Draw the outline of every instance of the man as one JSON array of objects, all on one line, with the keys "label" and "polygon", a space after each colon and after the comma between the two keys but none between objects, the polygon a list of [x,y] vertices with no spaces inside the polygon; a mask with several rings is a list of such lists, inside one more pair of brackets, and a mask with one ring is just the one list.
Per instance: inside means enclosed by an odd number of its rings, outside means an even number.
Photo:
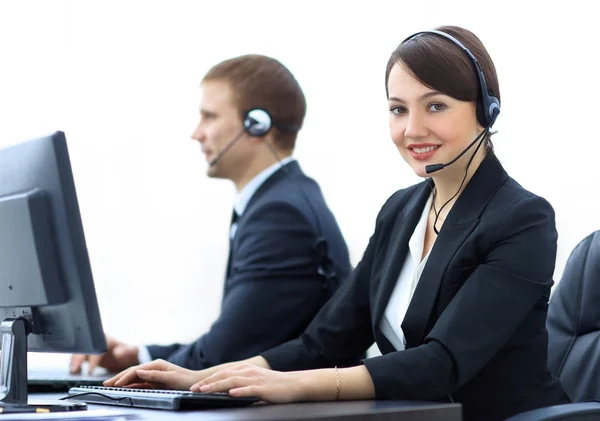
[{"label": "man", "polygon": [[231,243],[220,316],[207,332],[191,344],[155,345],[139,347],[123,343],[107,336],[108,351],[100,356],[73,355],[71,362],[71,372],[80,372],[83,361],[88,360],[90,372],[98,365],[115,372],[137,364],[160,358],[190,369],[201,369],[226,362],[250,357],[300,335],[321,307],[350,272],[348,250],[335,219],[327,206],[317,183],[305,175],[292,156],[298,131],[302,125],[306,110],[306,102],[301,88],[289,70],[275,59],[259,55],[246,55],[221,62],[210,69],[203,79],[199,123],[192,136],[200,145],[208,163],[208,177],[231,179],[237,189],[230,233]]}]

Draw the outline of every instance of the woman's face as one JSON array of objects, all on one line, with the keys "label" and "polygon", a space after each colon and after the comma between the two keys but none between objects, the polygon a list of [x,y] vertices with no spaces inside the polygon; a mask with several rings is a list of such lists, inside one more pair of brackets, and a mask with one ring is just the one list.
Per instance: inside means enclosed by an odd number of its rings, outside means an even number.
[{"label": "woman's face", "polygon": [[[402,65],[397,62],[392,68],[388,79],[389,109],[389,120],[391,136],[401,155],[419,177],[428,177],[424,167],[433,164],[447,163],[461,153],[477,136],[483,129],[476,119],[476,105],[472,102],[458,100],[425,86]],[[436,177],[458,171],[463,172],[471,154],[467,153],[453,165],[435,173]]]}]

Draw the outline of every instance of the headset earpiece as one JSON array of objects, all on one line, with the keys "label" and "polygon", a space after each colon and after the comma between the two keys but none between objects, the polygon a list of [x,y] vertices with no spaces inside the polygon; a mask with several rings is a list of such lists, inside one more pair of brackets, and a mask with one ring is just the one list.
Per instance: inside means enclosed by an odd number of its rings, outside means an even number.
[{"label": "headset earpiece", "polygon": [[243,120],[244,130],[251,136],[255,136],[260,137],[264,136],[269,132],[272,127],[272,120],[268,112],[262,109],[256,108],[248,111],[245,115]]},{"label": "headset earpiece", "polygon": [[479,81],[481,93],[481,100],[477,105],[477,114],[478,120],[483,127],[491,127],[495,121],[500,112],[500,104],[497,98],[489,93],[483,72],[477,60],[469,50],[468,54],[471,58],[475,66]]},{"label": "headset earpiece", "polygon": [[281,132],[294,133],[298,132],[302,127],[298,125],[285,125],[279,124],[273,121],[270,115],[266,110],[259,108],[255,108],[246,112],[243,120],[244,130],[250,135],[260,137],[264,136],[274,127],[281,131]]},{"label": "headset earpiece", "polygon": [[[482,127],[490,127],[494,124],[496,119],[500,112],[500,104],[497,98],[493,95],[489,95],[488,91],[482,92],[482,98],[481,105],[478,104],[477,110],[478,112],[478,119]],[[482,115],[480,118],[480,113]]]},{"label": "headset earpiece", "polygon": [[500,112],[500,106],[499,102],[495,96],[488,95],[484,94],[481,103],[477,103],[477,116],[478,120],[482,127],[491,127],[494,123],[496,119]]}]

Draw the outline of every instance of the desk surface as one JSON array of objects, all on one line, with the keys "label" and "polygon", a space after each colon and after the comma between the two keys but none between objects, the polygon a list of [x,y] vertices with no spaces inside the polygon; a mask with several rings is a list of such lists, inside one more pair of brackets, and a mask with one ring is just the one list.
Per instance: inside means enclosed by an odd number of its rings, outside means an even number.
[{"label": "desk surface", "polygon": [[[259,404],[244,408],[194,411],[170,411],[130,408],[119,406],[88,404],[88,412],[100,409],[113,409],[138,415],[141,420],[175,420],[220,421],[299,421],[303,420],[328,421],[397,421],[462,421],[462,410],[460,404],[443,404],[423,402],[395,401],[349,401],[341,402],[299,403],[281,405]],[[67,394],[47,393],[30,394],[31,399],[59,399]]]}]

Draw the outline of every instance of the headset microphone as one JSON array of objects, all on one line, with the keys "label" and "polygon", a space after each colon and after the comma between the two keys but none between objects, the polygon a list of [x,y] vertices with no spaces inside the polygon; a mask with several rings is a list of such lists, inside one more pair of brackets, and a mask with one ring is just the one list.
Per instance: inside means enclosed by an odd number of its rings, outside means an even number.
[{"label": "headset microphone", "polygon": [[425,168],[427,174],[430,174],[451,165],[459,159],[481,139],[485,139],[484,134],[488,132],[490,127],[488,126],[457,156],[449,162],[444,164],[435,164],[427,165]]},{"label": "headset microphone", "polygon": [[247,133],[251,136],[264,136],[269,132],[272,126],[272,121],[270,115],[263,109],[255,108],[257,109],[252,109],[245,114],[243,120],[243,128],[239,134],[221,151],[217,155],[210,163],[208,167],[213,167],[225,154],[228,151],[234,146],[244,133]]},{"label": "headset microphone", "polygon": [[209,167],[213,167],[225,154],[235,143],[239,140],[246,130],[244,128],[223,150],[219,152],[215,158],[209,163]]}]

